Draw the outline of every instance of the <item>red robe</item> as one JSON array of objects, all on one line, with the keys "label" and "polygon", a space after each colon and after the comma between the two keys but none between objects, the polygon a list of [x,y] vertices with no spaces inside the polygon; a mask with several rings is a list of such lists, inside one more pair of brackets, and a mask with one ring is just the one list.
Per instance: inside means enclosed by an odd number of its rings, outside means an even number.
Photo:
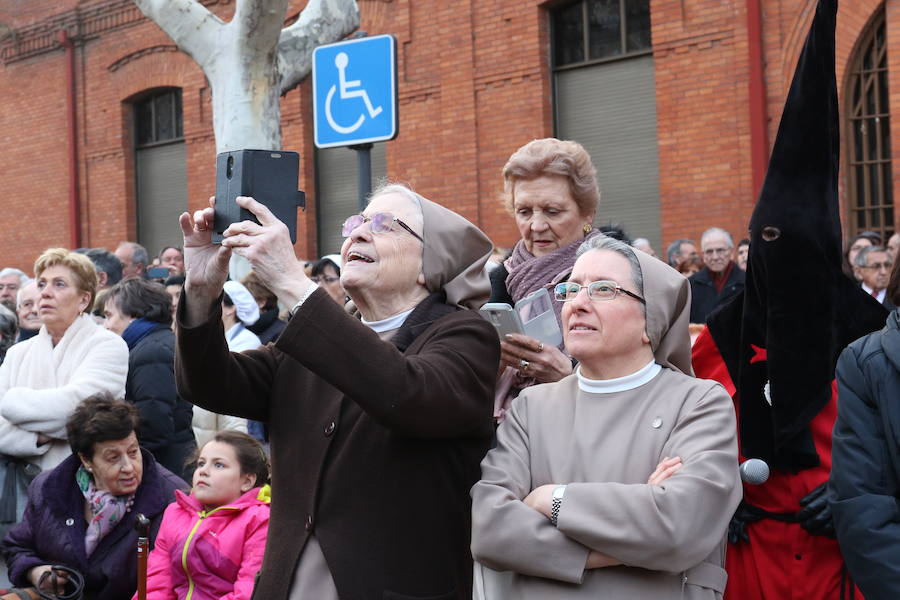
[{"label": "red robe", "polygon": [[[728,579],[724,600],[840,600],[843,560],[836,540],[808,534],[799,524],[764,519],[746,526],[750,543],[728,544],[726,559]],[[833,381],[831,400],[810,423],[814,443],[820,459],[820,466],[793,473],[773,469],[767,482],[761,485],[744,485],[744,500],[767,511],[779,513],[801,511],[799,500],[828,479],[831,467],[831,436],[837,413],[837,386]],[[722,384],[735,401],[735,409],[739,416],[736,388],[709,330],[704,328],[692,348],[692,362],[696,377],[716,380]],[[863,598],[857,588],[855,598]],[[748,457],[740,456],[742,462]]]}]

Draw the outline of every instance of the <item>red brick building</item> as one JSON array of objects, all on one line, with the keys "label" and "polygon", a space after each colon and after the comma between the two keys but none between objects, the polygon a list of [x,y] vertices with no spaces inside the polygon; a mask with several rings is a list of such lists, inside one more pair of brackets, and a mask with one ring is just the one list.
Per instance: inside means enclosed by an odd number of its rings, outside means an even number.
[{"label": "red brick building", "polygon": [[[500,169],[512,151],[532,138],[556,135],[582,141],[600,169],[602,198],[597,222],[621,221],[632,236],[649,237],[656,249],[678,237],[696,237],[714,224],[743,237],[793,70],[815,7],[815,0],[485,0],[467,3],[438,0],[358,0],[366,33],[392,33],[398,40],[400,134],[376,150],[373,168],[468,216],[504,247],[519,237],[500,201]],[[209,86],[199,68],[128,0],[0,0],[0,150],[4,159],[0,265],[29,269],[36,255],[49,245],[114,247],[124,238],[143,241],[152,252],[178,231],[171,212],[201,206],[214,190],[214,146]],[[845,147],[841,193],[846,233],[869,228],[892,234],[896,224],[892,199],[899,182],[890,165],[900,146],[900,131],[890,129],[890,114],[900,111],[900,28],[900,0],[858,0],[840,3],[837,62]],[[332,250],[338,210],[355,204],[355,190],[340,182],[355,179],[353,153],[345,149],[317,151],[313,147],[311,86],[308,80],[282,98],[284,148],[301,152],[301,188],[307,191],[310,206],[299,218],[298,255],[309,257]],[[234,0],[203,0],[203,4],[227,21],[234,9]],[[160,154],[166,154],[180,168],[152,171]],[[287,16],[289,22],[306,3],[294,0]],[[158,198],[175,189],[175,196],[159,205]]]}]

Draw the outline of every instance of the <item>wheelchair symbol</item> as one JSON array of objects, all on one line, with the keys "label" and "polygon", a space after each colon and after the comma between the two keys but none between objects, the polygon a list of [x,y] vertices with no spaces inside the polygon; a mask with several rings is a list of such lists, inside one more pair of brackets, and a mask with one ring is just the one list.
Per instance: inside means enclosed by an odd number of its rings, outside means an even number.
[{"label": "wheelchair symbol", "polygon": [[[370,118],[376,118],[382,111],[382,106],[374,107],[365,89],[350,89],[360,87],[360,80],[347,81],[345,71],[349,63],[349,57],[345,52],[339,52],[335,58],[335,65],[338,71],[340,99],[362,98]],[[349,126],[342,126],[332,117],[331,106],[335,91],[339,86],[331,85],[325,100],[325,116],[330,126],[340,134],[350,134],[357,130],[365,121],[366,115],[360,114],[356,122]]]}]

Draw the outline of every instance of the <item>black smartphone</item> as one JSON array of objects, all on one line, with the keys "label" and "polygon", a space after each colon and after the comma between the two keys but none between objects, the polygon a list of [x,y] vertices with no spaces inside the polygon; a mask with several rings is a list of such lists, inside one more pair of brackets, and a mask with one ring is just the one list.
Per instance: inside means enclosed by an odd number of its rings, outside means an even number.
[{"label": "black smartphone", "polygon": [[151,267],[146,270],[146,277],[149,279],[161,279],[165,280],[170,276],[170,272],[168,268],[162,267]]},{"label": "black smartphone", "polygon": [[216,162],[216,184],[214,229],[212,239],[213,243],[221,243],[223,233],[232,223],[248,220],[259,223],[251,212],[236,205],[237,196],[249,196],[268,207],[276,217],[287,225],[292,243],[297,243],[297,206],[305,207],[305,193],[297,190],[299,170],[299,156],[296,152],[242,149],[218,154]]}]

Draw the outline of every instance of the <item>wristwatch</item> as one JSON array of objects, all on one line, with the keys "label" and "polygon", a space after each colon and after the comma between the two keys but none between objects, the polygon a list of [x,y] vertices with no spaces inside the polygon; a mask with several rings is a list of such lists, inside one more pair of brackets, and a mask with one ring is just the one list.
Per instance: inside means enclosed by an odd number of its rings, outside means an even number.
[{"label": "wristwatch", "polygon": [[303,304],[312,294],[319,287],[316,283],[312,282],[296,304],[291,308],[288,314],[288,321],[292,318]]},{"label": "wristwatch", "polygon": [[551,512],[550,521],[555,526],[557,526],[558,517],[565,491],[567,485],[559,485],[552,491]]}]

